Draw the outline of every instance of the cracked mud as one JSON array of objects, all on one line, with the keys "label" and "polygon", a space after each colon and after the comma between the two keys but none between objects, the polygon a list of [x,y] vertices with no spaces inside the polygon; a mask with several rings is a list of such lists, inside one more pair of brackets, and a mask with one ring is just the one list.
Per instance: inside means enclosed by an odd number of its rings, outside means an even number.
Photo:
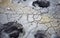
[{"label": "cracked mud", "polygon": [[[20,37],[17,38],[60,38],[60,29],[59,31],[60,27],[60,2],[59,4],[60,0],[47,0],[50,2],[50,6],[46,8],[44,7],[45,8],[39,7],[37,4],[36,7],[32,6],[32,3],[36,0],[22,0],[18,3],[19,0],[12,2],[12,4],[9,3],[8,6],[6,1],[6,5],[4,2],[3,6],[1,3],[0,6],[1,4],[0,9],[0,29],[3,25],[1,24],[5,24],[9,22],[16,22],[17,21],[20,25],[21,23],[24,29],[25,33],[23,36],[22,34],[18,36]],[[18,28],[20,28],[19,25]],[[41,1],[42,0],[40,0],[40,1]],[[45,0],[43,0],[43,1],[44,1]],[[4,37],[3,36],[3,38],[4,38]],[[6,36],[6,38],[7,38],[7,37]],[[14,38],[15,38],[15,37],[14,36]]]}]

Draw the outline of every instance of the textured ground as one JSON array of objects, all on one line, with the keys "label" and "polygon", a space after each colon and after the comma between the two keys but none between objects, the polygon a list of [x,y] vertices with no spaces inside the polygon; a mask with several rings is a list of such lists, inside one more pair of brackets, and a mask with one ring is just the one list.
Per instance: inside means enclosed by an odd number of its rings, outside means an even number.
[{"label": "textured ground", "polygon": [[[46,35],[47,35],[47,38],[53,38],[54,34],[56,34],[56,31],[59,36],[60,34],[59,35],[60,31],[60,6],[56,6],[52,5],[50,7],[46,8],[41,8],[40,10],[32,9],[31,7],[25,6],[21,4],[17,5],[19,6],[15,6],[16,8],[14,10],[9,8],[0,8],[0,22],[4,24],[5,23],[13,21],[16,21],[24,26],[26,34],[23,36],[21,37],[26,38],[34,38],[34,34],[35,34],[37,30],[44,30]],[[54,4],[55,4],[55,3],[54,2]]]}]

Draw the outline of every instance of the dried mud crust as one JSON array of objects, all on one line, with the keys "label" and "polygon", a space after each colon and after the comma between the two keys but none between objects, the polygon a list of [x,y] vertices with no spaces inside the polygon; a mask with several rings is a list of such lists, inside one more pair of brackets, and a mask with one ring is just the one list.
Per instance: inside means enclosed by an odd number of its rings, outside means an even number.
[{"label": "dried mud crust", "polygon": [[[12,13],[14,12],[11,13],[6,13],[0,14],[0,20],[1,18],[0,22],[4,24],[5,23],[9,22],[10,21],[16,21],[22,24],[24,28],[26,33],[23,37],[24,38],[35,38],[34,35],[37,31],[37,30],[41,30],[45,31],[44,34],[48,37],[46,38],[50,38],[53,37],[51,36],[56,37],[52,35],[56,35],[56,32],[58,36],[60,32],[59,30],[60,26],[60,20],[59,22],[60,19],[55,19],[54,17],[47,14],[41,14],[43,15],[39,14],[25,14],[21,13],[23,14],[16,12],[18,13]],[[58,28],[58,32],[57,30]],[[4,22],[3,23],[3,21],[4,21]]]},{"label": "dried mud crust", "polygon": [[[40,11],[31,8],[31,7],[27,7],[27,6],[21,4],[16,6],[16,5],[14,6],[13,7],[12,6],[1,10],[4,10],[4,11],[1,11],[2,13],[0,14],[0,22],[4,24],[4,23],[11,22],[11,21],[17,21],[18,23],[21,23],[23,25],[23,27],[26,33],[25,34],[24,36],[22,36],[23,38],[35,38],[39,36],[39,34],[38,35],[36,35],[38,30],[44,30],[42,31],[43,33],[42,33],[43,36],[43,34],[47,36],[43,38],[53,38],[58,36],[59,37],[60,35],[59,33],[60,33],[60,30],[59,30],[60,29],[60,18],[56,18],[54,16],[56,16],[56,15],[54,15],[55,13],[53,15],[51,15],[52,14],[52,12],[55,12],[55,11],[50,11],[48,13],[43,13]],[[41,32],[39,31],[41,35]],[[36,35],[35,37],[33,36]],[[11,9],[8,9],[11,8]],[[41,10],[44,11],[44,10]],[[51,14],[50,13],[51,12]],[[3,22],[3,21],[5,21]],[[50,9],[51,10],[51,9]],[[42,14],[41,13],[42,13]],[[54,15],[54,16],[53,16]],[[20,38],[20,37],[19,38]]]}]

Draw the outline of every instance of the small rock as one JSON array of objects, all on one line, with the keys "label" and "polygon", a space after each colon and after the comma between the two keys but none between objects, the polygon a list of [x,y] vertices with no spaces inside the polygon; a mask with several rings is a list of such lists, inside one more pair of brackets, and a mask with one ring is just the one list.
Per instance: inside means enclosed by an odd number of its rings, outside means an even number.
[{"label": "small rock", "polygon": [[49,23],[51,20],[50,16],[46,15],[42,15],[41,18],[41,23]]}]

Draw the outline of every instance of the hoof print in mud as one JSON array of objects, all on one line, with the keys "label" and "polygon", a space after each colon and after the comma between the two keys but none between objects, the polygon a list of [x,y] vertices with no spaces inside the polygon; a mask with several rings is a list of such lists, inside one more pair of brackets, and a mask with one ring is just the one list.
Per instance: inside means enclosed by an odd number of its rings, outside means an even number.
[{"label": "hoof print in mud", "polygon": [[43,33],[41,32],[43,31],[38,30],[34,36],[36,38],[45,38],[47,36]]},{"label": "hoof print in mud", "polygon": [[34,1],[32,4],[35,8],[37,4],[38,6],[39,7],[46,8],[50,6],[50,2],[45,0],[40,0],[42,1],[36,0],[38,1]]},{"label": "hoof print in mud", "polygon": [[5,24],[3,24],[3,30],[2,28],[0,38],[18,38],[19,36],[19,35],[23,34],[23,36],[25,32],[22,25],[16,22],[9,22]]}]

